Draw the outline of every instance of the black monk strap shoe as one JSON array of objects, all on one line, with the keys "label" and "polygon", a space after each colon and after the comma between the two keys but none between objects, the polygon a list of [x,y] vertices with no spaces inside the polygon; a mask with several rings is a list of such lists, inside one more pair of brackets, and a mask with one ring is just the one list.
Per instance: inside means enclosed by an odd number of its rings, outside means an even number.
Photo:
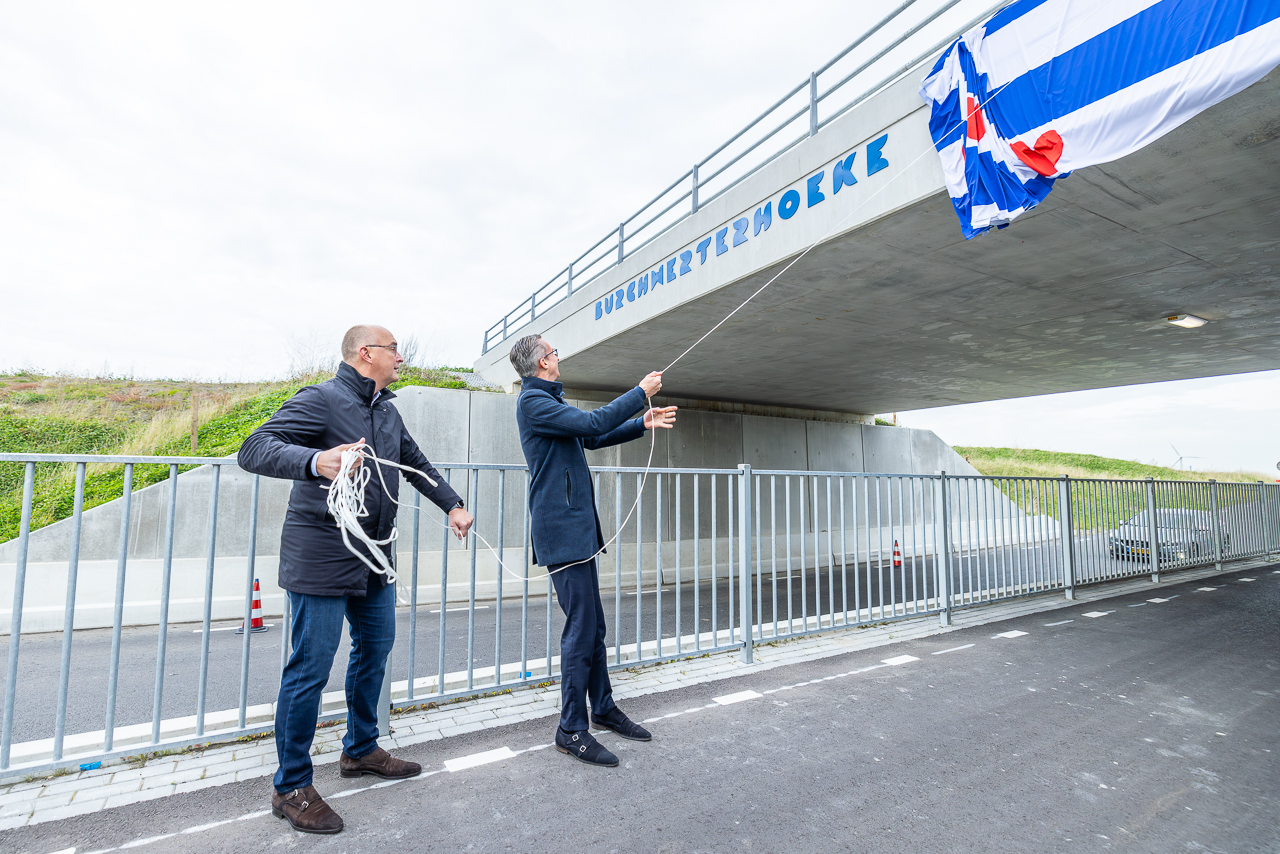
[{"label": "black monk strap shoe", "polygon": [[569,755],[587,764],[604,767],[616,767],[619,763],[618,758],[592,737],[589,731],[567,732],[557,727],[555,742],[556,750]]},{"label": "black monk strap shoe", "polygon": [[343,830],[344,823],[340,816],[324,801],[312,785],[285,793],[272,792],[272,814],[278,818],[286,819],[294,829],[307,833],[324,834],[334,834]]},{"label": "black monk strap shoe", "polygon": [[632,721],[616,706],[610,713],[604,716],[591,715],[591,722],[594,726],[610,730],[627,739],[646,742],[651,740],[651,734],[646,729]]},{"label": "black monk strap shoe", "polygon": [[387,779],[403,779],[419,775],[422,769],[420,764],[399,759],[392,756],[384,749],[379,747],[359,759],[353,759],[344,752],[340,755],[339,762],[340,776],[346,778],[360,777],[364,774],[371,774]]}]

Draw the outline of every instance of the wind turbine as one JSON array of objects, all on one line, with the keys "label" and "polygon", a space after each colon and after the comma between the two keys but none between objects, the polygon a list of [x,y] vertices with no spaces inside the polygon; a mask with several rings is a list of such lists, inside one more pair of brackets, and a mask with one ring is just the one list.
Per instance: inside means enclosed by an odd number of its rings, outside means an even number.
[{"label": "wind turbine", "polygon": [[1184,459],[1204,459],[1200,456],[1196,456],[1182,455],[1180,451],[1171,443],[1171,447],[1178,456],[1174,468],[1181,470]]}]

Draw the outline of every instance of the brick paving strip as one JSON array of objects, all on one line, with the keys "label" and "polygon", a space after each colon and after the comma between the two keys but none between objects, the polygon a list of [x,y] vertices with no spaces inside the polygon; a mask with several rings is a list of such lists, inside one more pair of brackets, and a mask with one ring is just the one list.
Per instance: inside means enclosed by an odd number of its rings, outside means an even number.
[{"label": "brick paving strip", "polygon": [[[1146,577],[1077,589],[1077,599],[1067,601],[1059,591],[953,611],[953,626],[941,628],[936,614],[859,628],[839,629],[797,639],[761,643],[754,648],[754,663],[743,663],[737,650],[611,672],[615,698],[621,700],[754,673],[904,641],[1129,594],[1145,592],[1218,575],[1213,567],[1167,575],[1155,586]],[[234,782],[271,776],[277,768],[274,739],[268,734],[246,742],[230,742],[150,759],[139,765],[123,760],[93,770],[0,785],[0,831],[48,822]],[[535,687],[521,687],[499,694],[445,704],[392,717],[392,736],[379,739],[380,746],[391,749],[559,714],[559,683]],[[342,725],[319,729],[312,750],[315,765],[335,763],[341,751]],[[1270,566],[1267,558],[1224,565],[1223,573]]]}]

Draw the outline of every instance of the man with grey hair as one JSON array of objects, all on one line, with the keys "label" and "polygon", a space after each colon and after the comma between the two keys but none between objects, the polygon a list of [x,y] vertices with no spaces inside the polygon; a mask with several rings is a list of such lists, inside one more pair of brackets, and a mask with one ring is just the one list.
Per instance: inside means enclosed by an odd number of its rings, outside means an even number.
[{"label": "man with grey hair", "polygon": [[629,719],[614,703],[607,669],[606,628],[595,559],[605,544],[595,504],[595,495],[584,451],[607,447],[641,437],[647,429],[673,427],[677,407],[649,407],[642,418],[631,418],[661,387],[661,372],[649,373],[637,386],[602,408],[587,413],[565,403],[559,376],[558,352],[536,334],[518,339],[508,357],[523,381],[516,412],[522,447],[529,469],[529,502],[534,563],[547,567],[566,620],[561,639],[562,712],[555,739],[555,749],[591,765],[615,767],[619,760],[590,735],[589,724],[608,729],[630,740],[649,741],[651,733]]},{"label": "man with grey hair", "polygon": [[[282,673],[275,722],[279,768],[273,780],[272,813],[305,833],[338,833],[344,822],[315,790],[310,749],[315,735],[320,703],[346,619],[352,647],[346,677],[347,724],[338,766],[341,777],[378,776],[394,780],[420,774],[421,765],[396,758],[378,745],[378,703],[388,656],[395,638],[394,587],[352,548],[373,559],[371,550],[358,540],[348,547],[327,506],[328,487],[340,471],[342,452],[364,446],[377,457],[422,471],[438,486],[415,472],[405,473],[409,482],[448,516],[448,525],[461,540],[474,523],[459,497],[427,460],[390,401],[402,359],[396,339],[383,326],[353,326],[342,339],[342,361],[334,379],[301,389],[244,442],[236,460],[248,472],[294,481],[282,532],[278,582],[290,598],[292,653]],[[391,540],[398,502],[399,469],[389,467],[365,484],[363,530],[392,559]]]}]

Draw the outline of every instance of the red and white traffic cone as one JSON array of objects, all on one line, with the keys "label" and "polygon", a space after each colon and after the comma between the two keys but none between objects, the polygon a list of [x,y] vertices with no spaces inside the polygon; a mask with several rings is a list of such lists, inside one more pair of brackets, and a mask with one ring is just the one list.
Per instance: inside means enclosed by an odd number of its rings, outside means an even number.
[{"label": "red and white traffic cone", "polygon": [[897,540],[894,541],[893,556],[893,567],[900,569],[902,565],[901,553],[899,548],[899,544]]},{"label": "red and white traffic cone", "polygon": [[[255,579],[253,585],[253,594],[249,632],[254,633],[263,632],[267,631],[269,627],[264,624],[261,605],[259,581]],[[242,619],[242,626],[236,630],[236,634],[242,634],[246,631]]]}]

